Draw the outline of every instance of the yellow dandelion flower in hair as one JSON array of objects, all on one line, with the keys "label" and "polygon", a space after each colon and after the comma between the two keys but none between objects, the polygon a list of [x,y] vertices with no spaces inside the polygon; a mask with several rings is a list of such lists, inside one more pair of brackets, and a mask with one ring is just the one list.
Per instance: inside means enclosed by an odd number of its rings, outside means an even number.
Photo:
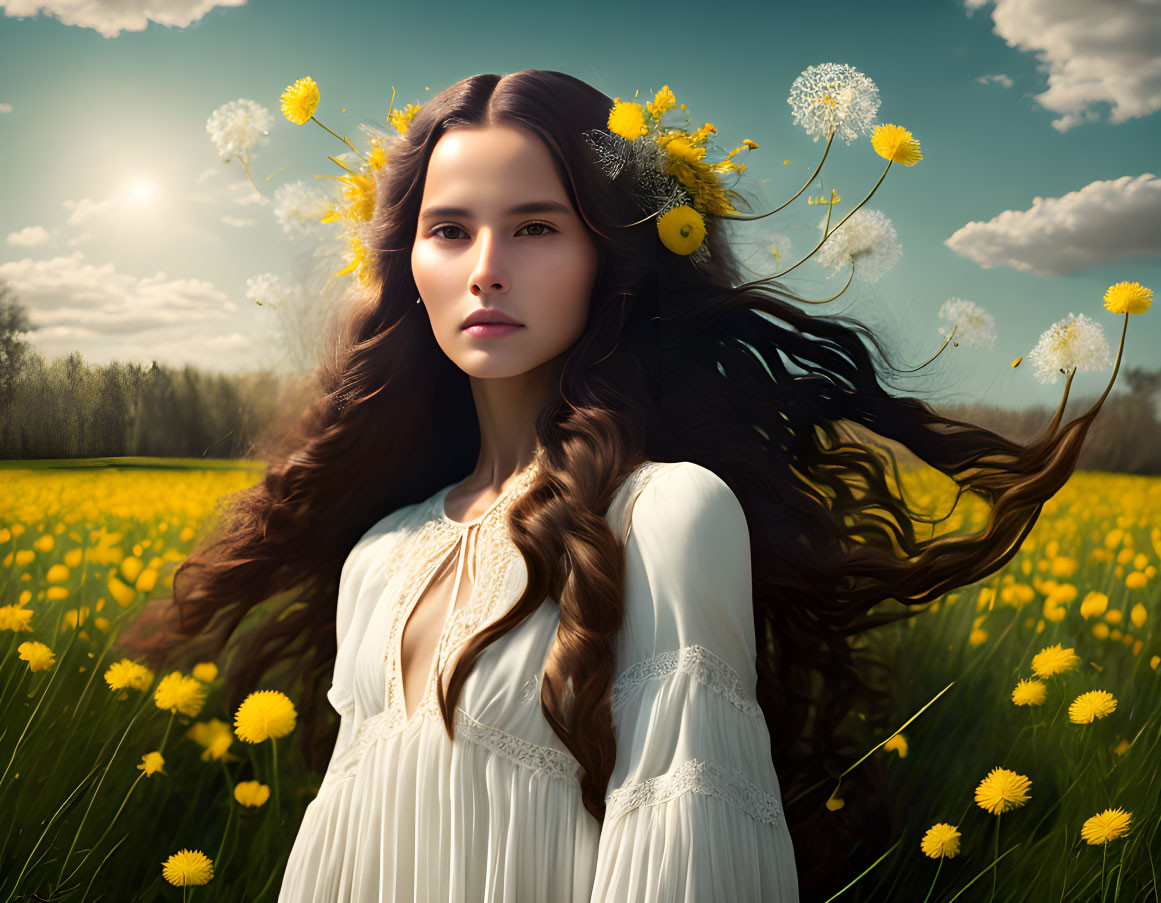
[{"label": "yellow dandelion flower in hair", "polygon": [[647,103],[646,106],[651,116],[656,120],[658,119],[665,113],[676,106],[676,99],[674,94],[668,85],[665,85],[656,93],[654,101]]},{"label": "yellow dandelion flower in hair", "polygon": [[1153,294],[1152,290],[1136,282],[1121,282],[1108,287],[1103,299],[1105,308],[1114,313],[1140,314],[1146,312],[1150,308]]},{"label": "yellow dandelion flower in hair", "polygon": [[258,743],[270,738],[280,738],[290,733],[296,725],[296,710],[290,699],[280,691],[266,690],[252,693],[242,702],[236,713],[234,722],[235,732],[239,739],[249,743]]},{"label": "yellow dandelion flower in hair", "polygon": [[294,124],[302,125],[309,121],[313,116],[318,107],[320,95],[318,85],[310,76],[300,78],[293,84],[286,88],[281,97],[281,109],[285,117]]},{"label": "yellow dandelion flower in hair", "polygon": [[20,605],[5,605],[0,607],[0,630],[21,631],[32,632],[30,621],[34,610],[25,608]]},{"label": "yellow dandelion flower in hair", "polygon": [[41,642],[35,641],[22,642],[18,647],[18,654],[20,659],[28,662],[30,671],[34,672],[48,669],[52,667],[55,661],[54,654],[48,646]]},{"label": "yellow dandelion flower in hair", "polygon": [[1087,819],[1081,829],[1082,838],[1090,845],[1105,844],[1128,833],[1132,814],[1120,808],[1106,810]]},{"label": "yellow dandelion flower in hair", "polygon": [[872,147],[881,157],[895,163],[906,166],[911,166],[923,159],[920,144],[906,128],[892,124],[885,124],[876,127],[872,135]]},{"label": "yellow dandelion flower in hair", "polygon": [[421,110],[422,105],[412,104],[408,104],[404,109],[392,111],[388,118],[389,124],[393,126],[401,135],[406,134],[409,127],[416,114]]},{"label": "yellow dandelion flower in hair", "polygon": [[687,205],[681,205],[670,210],[657,219],[657,226],[660,238],[667,249],[681,255],[690,255],[701,246],[706,234],[706,226],[703,218],[698,211]]},{"label": "yellow dandelion flower in hair", "polygon": [[1028,801],[1031,782],[1027,777],[1007,769],[996,767],[978,785],[975,792],[975,800],[979,806],[992,814],[999,814],[1022,806]]},{"label": "yellow dandelion flower in hair", "polygon": [[614,105],[609,114],[607,126],[610,131],[632,142],[648,132],[645,120],[645,110],[641,104],[633,102],[621,102],[619,98],[615,98]]},{"label": "yellow dandelion flower in hair", "polygon": [[163,864],[163,878],[172,885],[184,887],[207,884],[213,878],[213,862],[201,851],[184,849],[169,857]]},{"label": "yellow dandelion flower in hair", "polygon": [[206,691],[204,685],[195,679],[175,671],[163,677],[154,693],[154,701],[157,707],[163,710],[180,713],[195,718],[204,706]]},{"label": "yellow dandelion flower in hair", "polygon": [[110,665],[104,674],[104,679],[112,691],[116,692],[129,688],[144,690],[148,689],[153,679],[153,674],[146,666],[126,658]]},{"label": "yellow dandelion flower in hair", "polygon": [[259,807],[266,803],[270,795],[270,787],[255,780],[251,780],[238,783],[235,787],[234,794],[236,801],[241,805],[248,807]]},{"label": "yellow dandelion flower in hair", "polygon": [[156,773],[163,773],[164,759],[162,755],[159,751],[153,751],[142,756],[142,763],[136,766],[138,770],[143,770],[146,776],[150,776]]},{"label": "yellow dandelion flower in hair", "polygon": [[1117,703],[1115,697],[1107,691],[1095,690],[1080,694],[1072,703],[1069,708],[1069,718],[1072,723],[1079,724],[1086,724],[1091,723],[1097,719],[1106,717],[1116,709]]},{"label": "yellow dandelion flower in hair", "polygon": [[1079,666],[1080,659],[1073,648],[1064,649],[1060,644],[1055,644],[1044,649],[1032,658],[1032,668],[1036,676],[1043,678],[1051,676],[1075,669]]},{"label": "yellow dandelion flower in hair", "polygon": [[1011,694],[1013,704],[1017,706],[1031,706],[1044,704],[1046,696],[1046,685],[1038,680],[1021,679]]},{"label": "yellow dandelion flower in hair", "polygon": [[934,859],[943,858],[952,858],[958,854],[960,847],[960,841],[961,833],[952,825],[945,823],[937,823],[928,829],[921,841],[921,849],[924,854]]}]

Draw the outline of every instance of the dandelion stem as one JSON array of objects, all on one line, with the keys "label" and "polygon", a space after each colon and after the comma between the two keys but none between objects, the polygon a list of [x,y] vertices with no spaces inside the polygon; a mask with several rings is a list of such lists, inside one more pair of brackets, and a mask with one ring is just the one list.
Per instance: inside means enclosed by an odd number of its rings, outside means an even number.
[{"label": "dandelion stem", "polygon": [[277,825],[281,826],[280,809],[280,803],[279,782],[276,747],[276,739],[272,737],[271,743],[273,762],[273,775],[275,810],[275,820]]},{"label": "dandelion stem", "polygon": [[997,866],[999,858],[999,844],[1000,822],[1003,813],[999,813],[996,820],[995,843],[995,859],[992,866],[993,882],[991,897],[991,901],[994,903],[995,898],[998,870]]},{"label": "dandelion stem", "polygon": [[311,120],[335,137],[344,142],[362,159],[366,162],[366,159],[348,139],[336,133],[312,115]]},{"label": "dandelion stem", "polygon": [[844,293],[851,284],[855,270],[855,262],[852,257],[850,272],[846,281],[842,289],[834,295],[828,298],[816,300],[802,298],[786,292],[787,299],[809,304],[819,304],[828,303],[836,299]]},{"label": "dandelion stem", "polygon": [[1102,859],[1101,882],[1101,903],[1104,903],[1106,892],[1106,878],[1107,848],[1108,844],[1107,841],[1102,844]]},{"label": "dandelion stem", "polygon": [[912,369],[908,369],[897,371],[907,373],[916,371],[929,364],[937,358],[951,341],[958,327],[958,322],[953,327],[952,331],[938,351],[930,358],[922,364]]},{"label": "dandelion stem", "polygon": [[724,215],[719,218],[723,219],[746,221],[757,220],[776,213],[791,203],[807,189],[822,167],[828,154],[836,132],[832,130],[829,136],[821,159],[814,170],[799,190],[788,200],[775,209],[762,214],[754,215]]},{"label": "dandelion stem", "polygon": [[931,885],[923,903],[928,903],[937,881],[944,857],[941,854],[936,872]]},{"label": "dandelion stem", "polygon": [[167,724],[166,730],[158,750],[160,752],[164,752],[164,748],[176,713],[176,709],[173,709],[169,720]]},{"label": "dandelion stem", "polygon": [[250,183],[256,192],[260,196],[264,197],[255,184],[245,159],[239,155],[239,160],[242,164],[245,170]]},{"label": "dandelion stem", "polygon": [[[141,771],[127,792],[120,806],[114,816],[107,825],[104,832],[92,846],[68,877],[62,880],[58,875],[57,887],[71,880],[81,868],[91,853],[97,848],[106,837],[127,803],[134,789],[145,775],[144,771]],[[72,843],[74,847],[80,831]],[[69,855],[71,855],[73,847],[70,847]],[[64,865],[61,872],[63,876]]]}]

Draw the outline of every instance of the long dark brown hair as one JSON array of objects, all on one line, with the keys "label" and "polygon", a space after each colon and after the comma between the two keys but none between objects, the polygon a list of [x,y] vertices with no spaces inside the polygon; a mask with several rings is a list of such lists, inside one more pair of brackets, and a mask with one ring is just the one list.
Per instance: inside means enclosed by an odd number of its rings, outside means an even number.
[{"label": "long dark brown hair", "polygon": [[[552,598],[560,609],[558,641],[549,656],[541,704],[543,715],[583,767],[580,786],[587,811],[603,820],[604,795],[616,759],[610,693],[616,674],[612,645],[623,618],[623,548],[604,517],[618,485],[642,461],[692,461],[718,474],[737,495],[749,524],[759,702],[765,714],[805,898],[842,885],[888,845],[896,832],[895,814],[873,759],[844,779],[846,807],[832,813],[825,805],[839,773],[862,752],[839,729],[850,712],[882,712],[890,671],[850,638],[876,626],[919,611],[869,612],[878,602],[894,598],[914,608],[994,572],[1014,555],[1048,499],[1067,482],[1100,404],[1060,427],[1059,416],[1027,446],[966,422],[944,418],[919,399],[887,393],[888,374],[900,372],[880,339],[855,318],[807,313],[773,280],[742,282],[724,223],[708,217],[710,264],[702,268],[662,247],[653,219],[644,220],[619,178],[613,183],[597,168],[581,133],[605,126],[612,99],[565,73],[532,70],[506,75],[480,74],[457,83],[425,103],[379,176],[371,236],[373,284],[363,299],[345,309],[318,370],[314,395],[293,428],[254,445],[268,467],[263,481],[231,498],[215,529],[177,571],[164,641],[137,647],[157,669],[217,657],[237,631],[225,675],[232,706],[263,682],[296,690],[307,764],[321,770],[336,738],[324,701],[334,660],[336,587],[343,562],[358,539],[380,518],[466,477],[479,458],[479,432],[468,378],[438,347],[412,278],[410,259],[429,156],[447,129],[502,124],[528,129],[547,145],[572,203],[600,246],[600,264],[585,331],[567,354],[556,399],[537,418],[542,471],[508,516],[511,535],[527,566],[528,586],[512,609],[465,644],[438,702],[450,737],[463,684],[480,654]],[[893,457],[884,444],[853,438],[852,429],[894,441],[991,505],[986,529],[977,534],[918,538],[920,518],[890,486]],[[259,603],[268,603],[252,629],[235,630]]]}]

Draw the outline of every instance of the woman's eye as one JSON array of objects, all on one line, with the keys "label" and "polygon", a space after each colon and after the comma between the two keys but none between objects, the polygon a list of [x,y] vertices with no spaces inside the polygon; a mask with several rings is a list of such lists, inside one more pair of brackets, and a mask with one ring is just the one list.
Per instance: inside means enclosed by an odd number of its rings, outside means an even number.
[{"label": "woman's eye", "polygon": [[449,225],[443,225],[445,226],[440,226],[432,230],[432,235],[436,235],[443,238],[447,238],[447,236],[442,235],[443,231],[448,229],[453,230],[462,231],[459,226]]},{"label": "woman's eye", "polygon": [[544,230],[546,230],[541,232],[531,233],[536,236],[549,234],[551,231],[555,231],[551,227],[544,223],[535,222],[537,223],[531,223],[524,227],[524,229],[531,229],[538,228]]},{"label": "woman's eye", "polygon": [[[522,227],[521,232],[532,229],[541,230],[529,233],[532,237],[539,237],[557,231],[546,223],[534,222]],[[444,234],[446,230],[452,230],[461,234],[463,231],[460,227],[453,225],[443,225],[432,230],[431,234],[446,240],[456,240],[458,236]]]}]

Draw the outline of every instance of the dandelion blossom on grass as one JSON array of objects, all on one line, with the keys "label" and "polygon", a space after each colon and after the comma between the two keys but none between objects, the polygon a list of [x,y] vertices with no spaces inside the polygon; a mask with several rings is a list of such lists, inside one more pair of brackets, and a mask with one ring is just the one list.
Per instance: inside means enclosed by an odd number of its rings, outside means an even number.
[{"label": "dandelion blossom on grass", "polygon": [[296,725],[296,711],[294,705],[286,695],[278,691],[266,690],[252,693],[243,701],[236,712],[234,724],[237,737],[247,743],[259,743],[271,738],[280,738],[290,733]]},{"label": "dandelion blossom on grass", "polygon": [[0,607],[0,630],[32,632],[30,621],[34,610],[25,608],[20,605],[5,605]]},{"label": "dandelion blossom on grass", "polygon": [[1115,711],[1117,704],[1115,697],[1111,693],[1101,690],[1094,690],[1082,694],[1075,699],[1069,708],[1069,718],[1072,723],[1079,724],[1091,723],[1097,719],[1103,718]]},{"label": "dandelion blossom on grass", "polygon": [[154,695],[154,701],[158,708],[172,712],[178,712],[195,718],[200,712],[204,704],[206,691],[204,685],[195,679],[174,671],[162,679]]},{"label": "dandelion blossom on grass", "polygon": [[1013,704],[1017,706],[1037,706],[1044,703],[1046,696],[1046,686],[1042,681],[1031,679],[1022,679],[1013,691],[1011,697]]},{"label": "dandelion blossom on grass", "polygon": [[1044,649],[1033,657],[1032,668],[1037,677],[1048,677],[1068,671],[1075,670],[1079,665],[1080,659],[1073,648],[1062,648],[1061,644],[1055,644]]},{"label": "dandelion blossom on grass", "polygon": [[116,692],[129,688],[145,690],[151,685],[154,675],[147,667],[130,659],[126,658],[110,665],[104,674],[104,679],[112,691]]},{"label": "dandelion blossom on grass", "polygon": [[961,833],[952,825],[945,823],[937,823],[928,829],[921,841],[921,849],[924,854],[934,859],[945,857],[952,858],[958,854],[960,847],[960,841]]},{"label": "dandelion blossom on grass", "polygon": [[1132,814],[1120,808],[1115,809],[1108,809],[1087,819],[1081,829],[1082,838],[1090,845],[1105,844],[1128,833]]},{"label": "dandelion blossom on grass", "polygon": [[29,670],[34,672],[51,668],[55,661],[54,654],[48,646],[38,641],[27,641],[18,646],[19,658],[29,663]]},{"label": "dandelion blossom on grass", "polygon": [[270,789],[268,785],[262,784],[256,780],[240,782],[235,786],[234,795],[237,802],[241,805],[248,807],[259,807],[266,803],[270,796]]},{"label": "dandelion blossom on grass", "polygon": [[163,864],[163,878],[173,886],[190,886],[207,884],[213,876],[213,862],[201,851],[184,849],[169,857]]},{"label": "dandelion blossom on grass", "polygon": [[159,751],[153,751],[142,756],[142,763],[136,766],[138,770],[143,770],[147,777],[159,772],[163,774],[164,758]]},{"label": "dandelion blossom on grass", "polygon": [[980,807],[995,815],[1023,806],[1029,798],[1030,781],[1027,777],[1007,769],[996,767],[978,785],[975,792],[975,800]]}]

